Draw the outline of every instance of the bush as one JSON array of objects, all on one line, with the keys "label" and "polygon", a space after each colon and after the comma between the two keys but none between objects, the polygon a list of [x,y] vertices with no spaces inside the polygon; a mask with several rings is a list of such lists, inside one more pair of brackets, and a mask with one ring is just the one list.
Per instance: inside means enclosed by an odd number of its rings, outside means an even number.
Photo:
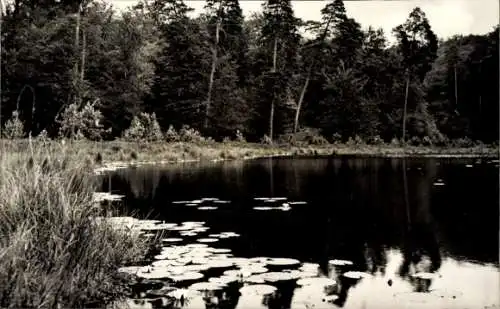
[{"label": "bush", "polygon": [[186,125],[184,125],[179,132],[179,135],[180,141],[187,142],[202,142],[207,141],[201,134],[199,131]]},{"label": "bush", "polygon": [[245,143],[247,142],[245,137],[243,135],[241,131],[239,130],[237,130],[236,133],[236,141],[241,143]]},{"label": "bush", "polygon": [[421,144],[425,146],[429,146],[433,145],[432,140],[429,136],[424,136],[421,140]]},{"label": "bush", "polygon": [[473,147],[474,145],[474,143],[470,138],[466,137],[462,137],[464,138],[459,138],[452,141],[452,145],[456,147],[465,147],[463,148],[469,147]]},{"label": "bush", "polygon": [[160,126],[156,118],[155,113],[150,114],[146,113],[142,113],[139,115],[134,117],[129,128],[124,131],[123,136],[124,140],[134,141],[141,140],[150,142],[155,141],[159,141],[163,139],[163,134],[161,130]]},{"label": "bush", "polygon": [[270,137],[266,135],[265,135],[261,138],[260,143],[262,144],[271,145],[273,143]]},{"label": "bush", "polygon": [[384,143],[383,139],[378,135],[374,135],[376,136],[372,136],[368,139],[368,143],[372,145],[383,145]]},{"label": "bush", "polygon": [[398,138],[395,137],[391,139],[390,145],[396,147],[401,146],[402,144]]},{"label": "bush", "polygon": [[307,143],[310,145],[326,145],[330,143],[322,136],[320,135],[318,136],[311,136],[307,138]]},{"label": "bush", "polygon": [[[58,160],[50,153],[42,153],[34,148],[34,155],[19,156],[9,161],[5,160],[0,171],[0,242],[0,307],[21,308],[58,307],[62,308],[89,307],[90,304],[101,303],[116,297],[124,296],[125,286],[118,275],[117,268],[125,264],[142,258],[147,249],[147,243],[134,234],[123,230],[118,230],[105,220],[97,221],[97,217],[102,215],[101,206],[94,203],[93,196],[95,182],[91,166],[86,165],[88,160]],[[61,150],[57,149],[59,158]]]},{"label": "bush", "polygon": [[101,140],[104,134],[111,131],[111,128],[106,130],[101,124],[103,117],[100,111],[95,108],[97,100],[92,103],[88,102],[80,111],[76,103],[71,104],[65,109],[61,115],[61,119],[57,121],[60,125],[59,132],[60,137],[67,137],[73,139],[79,139],[86,138],[92,140]]},{"label": "bush", "polygon": [[334,133],[332,136],[332,143],[334,144],[338,144],[342,143],[342,136],[338,133]]},{"label": "bush", "polygon": [[17,111],[14,111],[11,118],[7,121],[5,125],[4,130],[2,130],[2,137],[9,139],[20,139],[24,137],[24,127],[20,119]]},{"label": "bush", "polygon": [[409,140],[411,141],[409,141],[411,145],[416,146],[420,146],[421,144],[421,140],[418,136],[414,136]]},{"label": "bush", "polygon": [[165,140],[168,142],[176,142],[180,141],[180,139],[179,135],[175,129],[171,124],[165,134]]}]

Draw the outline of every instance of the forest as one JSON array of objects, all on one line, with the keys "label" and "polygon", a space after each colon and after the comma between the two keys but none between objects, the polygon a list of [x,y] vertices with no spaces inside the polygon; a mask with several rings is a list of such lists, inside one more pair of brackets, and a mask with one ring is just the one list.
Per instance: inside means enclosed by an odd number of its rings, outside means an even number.
[{"label": "forest", "polygon": [[3,138],[21,138],[29,136],[72,137],[100,140],[123,138],[167,140],[178,132],[190,130],[218,141],[228,138],[259,142],[290,141],[302,134],[315,134],[320,142],[344,142],[355,139],[370,143],[409,142],[415,145],[472,145],[478,143],[498,143],[499,133],[499,25],[484,35],[456,35],[445,40],[437,37],[423,11],[417,7],[410,12],[405,23],[394,26],[395,44],[390,45],[383,30],[370,27],[365,29],[354,19],[348,16],[342,0],[325,1],[320,20],[308,21],[296,18],[290,0],[267,0],[259,13],[244,17],[238,0],[207,0],[203,14],[193,17],[189,6],[181,0],[144,0],[124,11],[117,11],[107,3],[93,0],[15,0],[2,9],[1,54],[1,122]]}]

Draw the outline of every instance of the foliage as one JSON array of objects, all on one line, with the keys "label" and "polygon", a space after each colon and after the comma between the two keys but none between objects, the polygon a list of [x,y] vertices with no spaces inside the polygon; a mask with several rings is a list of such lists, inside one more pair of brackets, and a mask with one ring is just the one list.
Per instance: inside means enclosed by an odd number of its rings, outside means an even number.
[{"label": "foliage", "polygon": [[142,113],[134,117],[129,128],[124,131],[123,138],[127,140],[159,141],[163,139],[163,134],[161,130],[160,126],[156,118],[155,113],[150,114],[146,113]]},{"label": "foliage", "polygon": [[23,137],[24,137],[24,127],[22,122],[20,121],[19,116],[17,111],[14,111],[11,118],[7,121],[3,130],[2,131],[2,137],[9,139],[19,139]]},{"label": "foliage", "polygon": [[205,138],[203,137],[199,131],[186,125],[184,125],[179,131],[179,140],[183,142],[204,142]]},{"label": "foliage", "polygon": [[59,121],[60,127],[59,132],[60,136],[75,139],[86,138],[92,140],[100,140],[106,132],[110,131],[103,128],[102,121],[103,117],[100,111],[94,107],[97,102],[97,100],[92,103],[88,101],[83,108],[79,109],[78,104],[74,103],[69,105],[63,112]]},{"label": "foliage", "polygon": [[101,206],[93,201],[94,184],[92,170],[81,160],[67,157],[60,145],[52,153],[35,146],[29,151],[25,151],[9,160],[3,160],[0,178],[0,219],[3,223],[0,227],[0,272],[5,275],[0,277],[0,308],[85,307],[100,305],[116,297],[123,297],[125,293],[125,286],[118,276],[117,269],[126,263],[133,262],[142,257],[147,248],[146,243],[135,234],[114,228],[105,221],[97,221],[97,217],[103,215]]},{"label": "foliage", "polygon": [[[185,125],[218,140],[239,131],[248,141],[259,142],[264,134],[272,140],[277,136],[286,136],[308,126],[319,129],[322,136],[330,137],[337,132],[344,141],[357,136],[370,143],[379,143],[377,136],[385,142],[401,137],[406,93],[408,85],[406,134],[410,141],[416,135],[424,144],[445,145],[450,140],[465,138],[492,143],[499,140],[498,26],[486,35],[458,35],[439,42],[425,13],[418,7],[413,9],[404,23],[395,26],[396,45],[389,46],[382,30],[370,27],[363,29],[348,13],[342,0],[326,1],[319,20],[305,22],[296,18],[290,0],[266,0],[260,11],[244,19],[239,0],[206,0],[206,10],[199,16],[191,16],[192,10],[183,0],[142,0],[132,8],[119,12],[102,0],[85,0],[79,13],[79,1],[35,1],[15,0],[7,6],[2,23],[2,108],[5,112],[0,122],[5,127],[13,110],[25,131],[36,135],[45,130],[50,138],[59,135],[96,139],[120,137],[140,113],[154,114],[168,141],[182,140],[177,130]],[[108,134],[84,120],[80,108],[99,97],[100,125],[112,129]],[[128,131],[128,135],[144,136],[137,127],[137,132]],[[210,88],[210,113],[206,112]],[[306,27],[311,36],[300,35]],[[160,138],[157,129],[151,139]],[[216,35],[217,24],[219,28],[219,41]],[[61,124],[61,118],[71,119]]]}]

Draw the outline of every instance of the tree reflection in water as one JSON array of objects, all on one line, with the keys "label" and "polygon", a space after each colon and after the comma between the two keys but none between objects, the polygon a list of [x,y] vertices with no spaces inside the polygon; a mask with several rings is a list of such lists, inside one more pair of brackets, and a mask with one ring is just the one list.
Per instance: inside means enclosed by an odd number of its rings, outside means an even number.
[{"label": "tree reflection in water", "polygon": [[414,189],[411,200],[409,197],[408,182],[406,163],[407,160],[403,159],[403,181],[405,196],[405,203],[407,214],[407,228],[404,234],[404,238],[402,247],[403,261],[398,270],[398,275],[412,284],[415,292],[427,292],[432,282],[431,276],[420,276],[420,274],[433,273],[440,269],[442,261],[440,249],[434,228],[430,207],[430,193],[434,179],[436,175],[436,164],[431,160],[425,161],[425,169],[413,169],[411,178],[415,183],[410,186],[410,189]]}]

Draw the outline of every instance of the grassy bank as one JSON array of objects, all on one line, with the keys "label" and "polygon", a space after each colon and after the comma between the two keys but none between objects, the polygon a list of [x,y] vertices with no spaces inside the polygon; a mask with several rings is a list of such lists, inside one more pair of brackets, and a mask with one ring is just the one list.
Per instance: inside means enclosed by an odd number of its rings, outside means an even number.
[{"label": "grassy bank", "polygon": [[73,155],[76,150],[59,145],[42,146],[36,144],[22,149],[18,143],[15,150],[14,145],[3,145],[7,153],[0,158],[0,308],[60,308],[93,307],[124,295],[125,285],[118,275],[117,269],[122,265],[141,257],[146,251],[148,245],[136,235],[114,228],[103,220],[96,224],[95,217],[102,216],[102,208],[93,202],[95,180],[93,176],[93,165]]},{"label": "grassy bank", "polygon": [[[208,142],[200,143],[188,143],[178,142],[174,143],[156,142],[126,142],[122,141],[100,142],[78,141],[48,141],[34,143],[61,158],[67,156],[89,164],[98,164],[116,162],[175,162],[246,159],[273,156],[354,156],[389,157],[478,157],[499,158],[499,147],[486,145],[470,147],[451,147],[397,146],[387,144],[377,145],[355,145],[339,144],[295,146],[287,145],[271,145],[233,142],[223,143]],[[4,140],[2,145],[7,156],[14,157],[23,156],[29,147],[27,140],[13,141]]]}]

